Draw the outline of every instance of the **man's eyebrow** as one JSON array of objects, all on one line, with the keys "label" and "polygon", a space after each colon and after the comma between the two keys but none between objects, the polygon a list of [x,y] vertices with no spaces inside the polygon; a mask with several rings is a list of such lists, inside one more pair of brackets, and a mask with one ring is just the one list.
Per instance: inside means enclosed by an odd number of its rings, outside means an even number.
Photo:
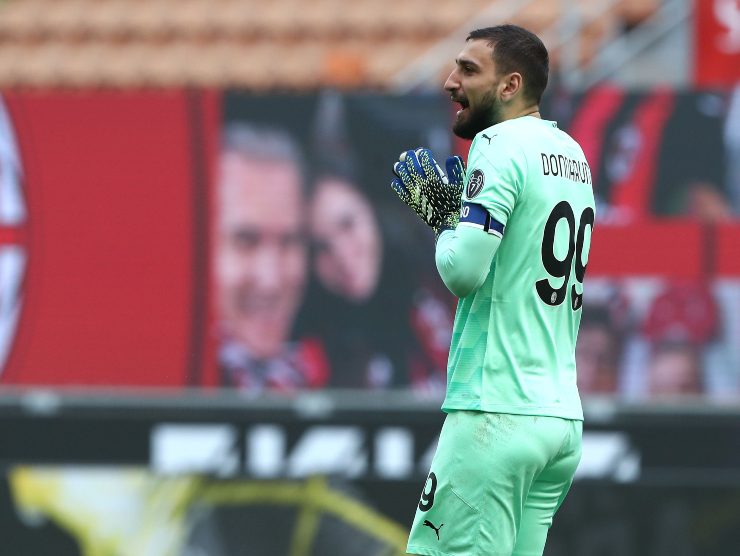
[{"label": "man's eyebrow", "polygon": [[466,58],[455,58],[455,63],[459,66],[467,65],[476,68],[480,67],[478,65],[478,64],[471,60]]}]

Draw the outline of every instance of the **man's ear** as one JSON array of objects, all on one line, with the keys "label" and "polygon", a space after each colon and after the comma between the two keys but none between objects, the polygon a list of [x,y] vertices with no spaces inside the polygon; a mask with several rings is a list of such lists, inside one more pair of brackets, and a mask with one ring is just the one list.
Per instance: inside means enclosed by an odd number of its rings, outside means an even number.
[{"label": "man's ear", "polygon": [[501,97],[503,101],[507,102],[511,100],[521,92],[523,88],[523,79],[521,74],[517,72],[509,73],[502,82]]}]

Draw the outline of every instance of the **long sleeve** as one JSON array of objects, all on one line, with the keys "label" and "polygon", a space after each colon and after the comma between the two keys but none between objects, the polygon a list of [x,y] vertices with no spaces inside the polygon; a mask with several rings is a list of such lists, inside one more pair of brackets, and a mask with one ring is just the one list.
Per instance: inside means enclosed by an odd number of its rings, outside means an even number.
[{"label": "long sleeve", "polygon": [[501,242],[501,238],[480,229],[460,225],[454,230],[448,230],[443,232],[438,239],[435,252],[435,260],[438,271],[444,283],[451,292],[458,297],[465,297],[479,288],[485,280],[490,270],[493,258]]}]

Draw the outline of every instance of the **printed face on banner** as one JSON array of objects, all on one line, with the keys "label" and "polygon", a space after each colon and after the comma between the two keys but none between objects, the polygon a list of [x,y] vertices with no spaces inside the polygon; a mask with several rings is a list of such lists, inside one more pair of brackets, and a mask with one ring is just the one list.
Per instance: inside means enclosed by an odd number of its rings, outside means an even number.
[{"label": "printed face on banner", "polygon": [[298,168],[286,161],[279,163],[272,161],[249,159],[239,154],[227,152],[222,156],[220,164],[220,180],[217,204],[218,221],[216,235],[216,282],[219,311],[226,334],[247,347],[255,357],[268,357],[276,354],[286,340],[301,298],[306,277],[307,254],[303,236],[301,177]]},{"label": "printed face on banner", "polygon": [[318,276],[327,289],[350,299],[361,301],[373,294],[377,285],[382,261],[382,241],[377,221],[372,206],[367,198],[358,191],[357,187],[338,178],[327,178],[316,184],[310,212],[310,229],[316,249],[314,265]]}]

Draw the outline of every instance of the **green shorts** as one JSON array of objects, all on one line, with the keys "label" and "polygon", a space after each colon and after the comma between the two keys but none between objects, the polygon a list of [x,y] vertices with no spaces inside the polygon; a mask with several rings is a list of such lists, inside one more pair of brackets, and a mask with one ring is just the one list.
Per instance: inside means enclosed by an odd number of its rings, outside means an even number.
[{"label": "green shorts", "polygon": [[570,488],[581,453],[582,422],[553,417],[542,417],[470,411],[456,411],[448,414],[442,429],[438,445],[413,523],[407,549],[410,554],[437,556],[542,556],[551,520]]}]

